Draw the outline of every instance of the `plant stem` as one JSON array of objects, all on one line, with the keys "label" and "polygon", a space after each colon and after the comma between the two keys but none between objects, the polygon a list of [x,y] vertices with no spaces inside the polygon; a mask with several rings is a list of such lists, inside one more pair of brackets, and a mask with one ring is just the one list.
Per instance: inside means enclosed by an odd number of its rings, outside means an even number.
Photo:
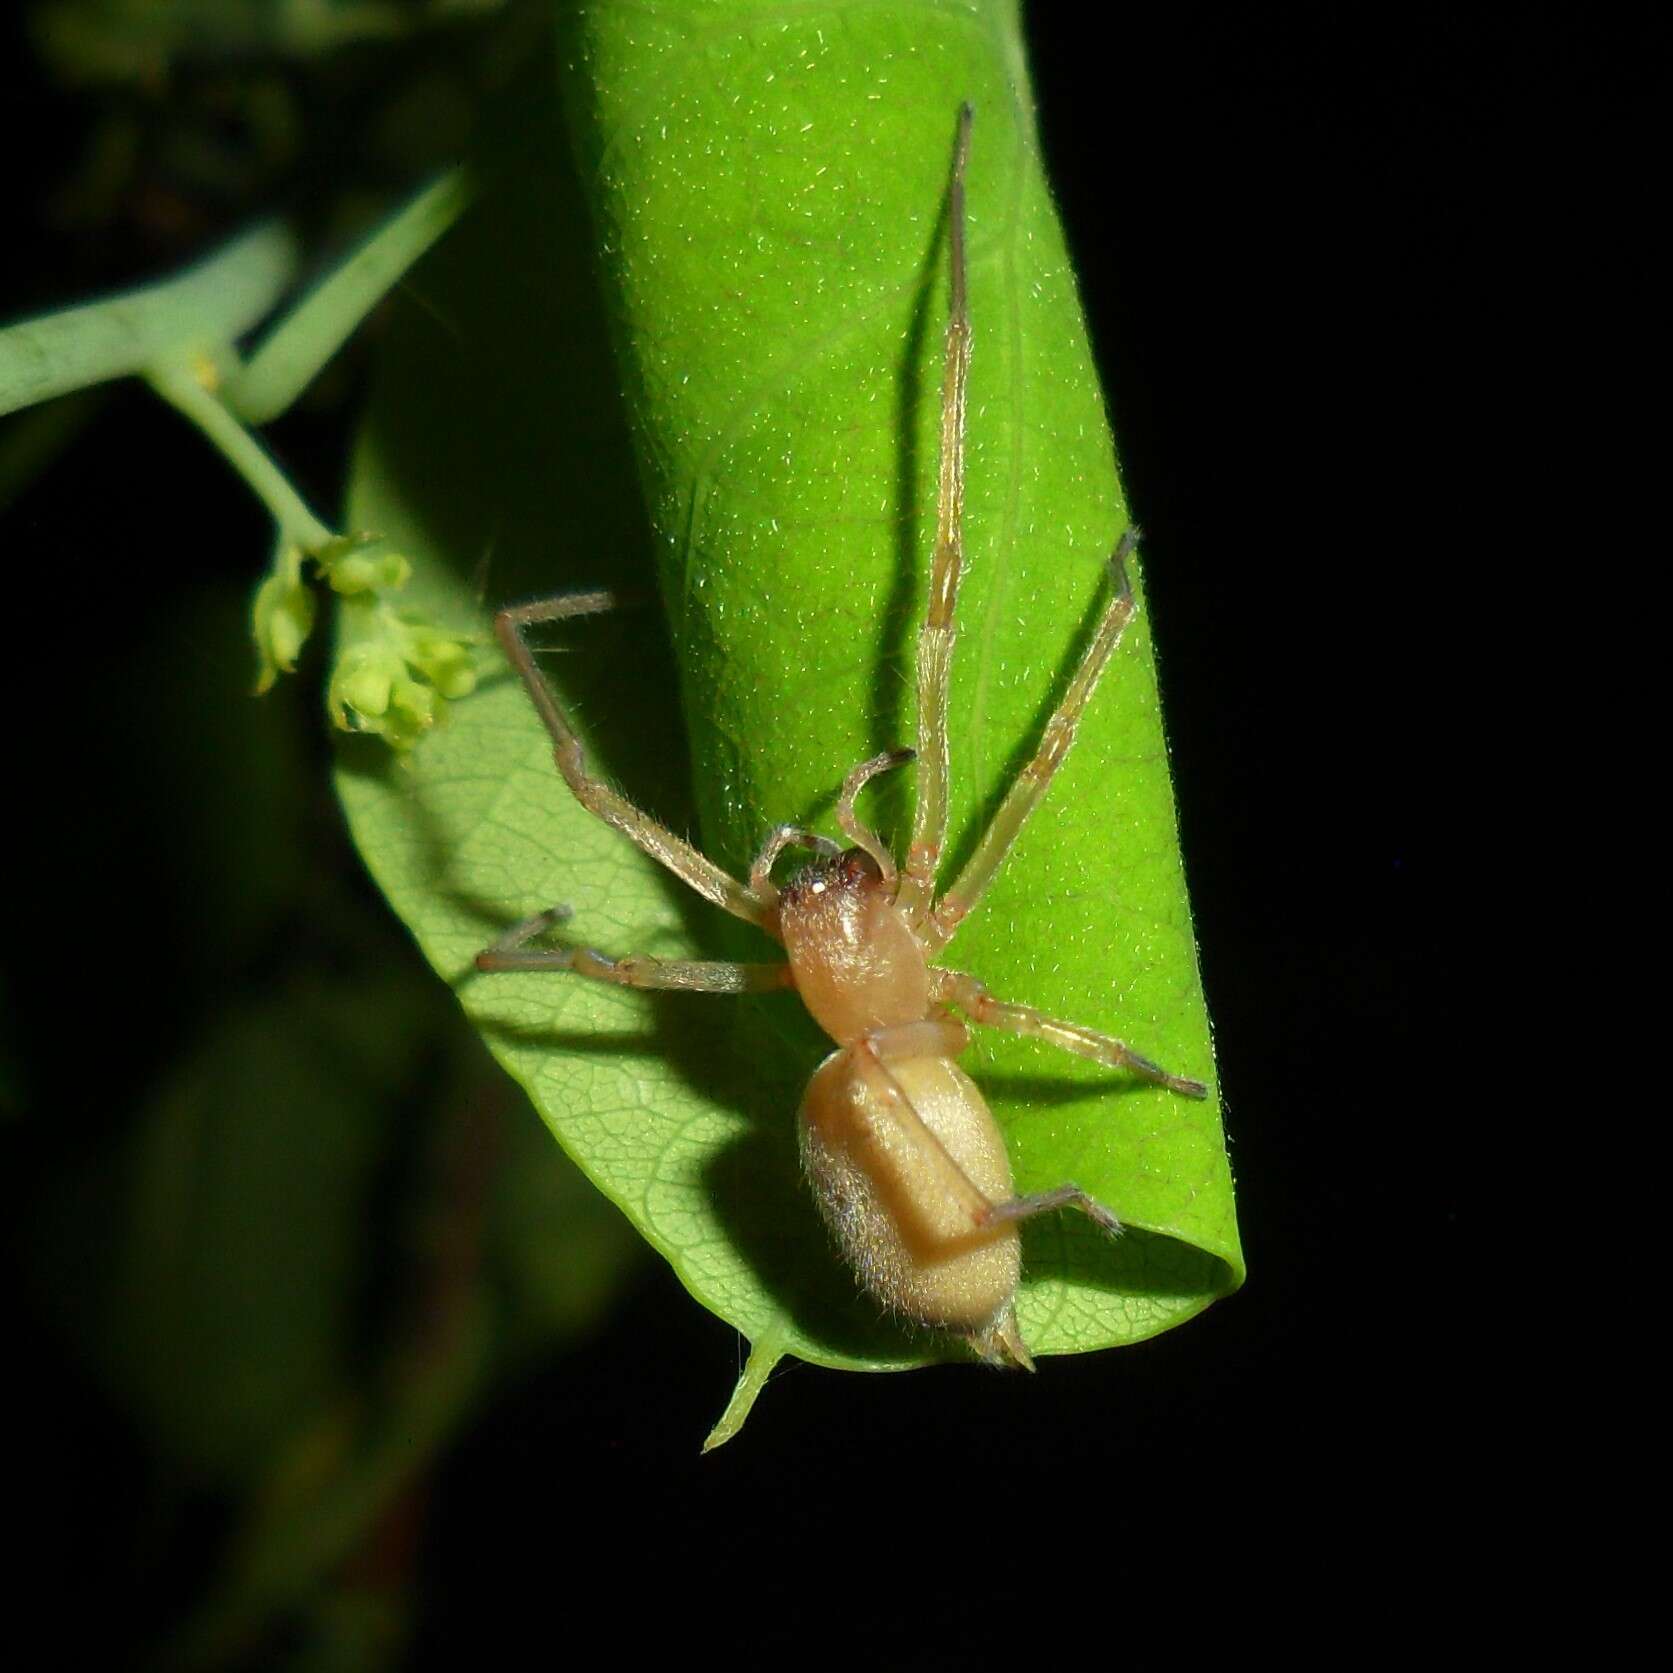
[{"label": "plant stem", "polygon": [[145,374],[152,386],[205,434],[273,514],[284,536],[312,556],[336,535],[315,515],[255,438],[202,380],[194,365],[172,357],[149,368]]},{"label": "plant stem", "polygon": [[213,256],[173,278],[108,299],[29,319],[0,330],[0,414],[27,407],[80,388],[148,370],[163,352],[180,352],[187,343],[208,346],[231,343],[270,311],[293,279],[298,259],[295,241],[281,225],[267,224],[250,231]]},{"label": "plant stem", "polygon": [[472,201],[473,189],[467,170],[458,166],[444,173],[377,229],[272,328],[225,391],[226,403],[250,424],[262,424],[286,410],[364,318],[391,291],[412,265],[450,228]]}]

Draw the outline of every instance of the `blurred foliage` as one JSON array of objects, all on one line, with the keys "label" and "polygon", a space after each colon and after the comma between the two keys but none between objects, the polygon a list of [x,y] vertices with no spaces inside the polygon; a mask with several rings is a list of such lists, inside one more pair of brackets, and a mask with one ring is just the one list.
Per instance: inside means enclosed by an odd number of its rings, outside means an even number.
[{"label": "blurred foliage", "polygon": [[[493,1386],[599,1319],[639,1247],[626,1223],[574,1170],[363,890],[323,797],[310,710],[287,689],[252,703],[236,654],[243,603],[234,586],[218,586],[169,602],[149,640],[107,674],[131,702],[89,763],[100,782],[122,789],[124,849],[144,878],[131,942],[159,998],[133,997],[121,1033],[153,1032],[151,1061],[113,1071],[113,1096],[90,1111],[54,1094],[59,1036],[29,1031],[8,1096],[26,1281],[43,1317],[142,1439],[163,1525],[204,1503],[220,1504],[229,1530],[180,1646],[190,1665],[216,1665],[276,1618],[340,1609],[337,1570],[405,1504],[403,1496]],[[73,841],[40,879],[44,899],[72,898],[87,857]],[[32,979],[52,983],[76,963],[76,948],[46,952]],[[181,647],[213,647],[209,665]]]},{"label": "blurred foliage", "polygon": [[545,46],[551,10],[544,0],[38,0],[26,12],[27,33],[43,68],[82,115],[85,134],[78,162],[43,207],[55,233],[83,243],[90,263],[115,240],[133,243],[135,269],[149,271],[264,208],[279,206],[305,217],[327,244],[352,237],[386,210],[391,192],[405,191],[422,175],[455,161],[466,150],[483,108],[501,96]]},{"label": "blurred foliage", "polygon": [[[107,1410],[110,1429],[45,1443],[38,1468],[82,1523],[46,1554],[58,1575],[78,1569],[92,1540],[131,1559],[132,1612],[113,1604],[95,1624],[128,1658],[162,1648],[169,1665],[379,1667],[401,1654],[424,1473],[486,1398],[596,1325],[641,1249],[627,1225],[566,1161],[367,888],[330,798],[320,716],[321,652],[304,650],[301,680],[253,703],[246,623],[260,537],[214,523],[224,465],[173,421],[148,431],[121,395],[96,392],[20,413],[0,426],[0,494],[13,547],[48,549],[72,502],[82,541],[111,503],[110,562],[62,565],[52,621],[120,624],[65,640],[76,666],[47,725],[20,735],[12,767],[31,787],[27,885],[10,891],[0,994],[0,1179],[45,1419],[60,1401]],[[87,240],[69,267],[97,286],[285,198],[329,238],[467,147],[478,109],[529,68],[546,9],[475,5],[135,5],[43,4],[30,15],[43,66],[85,110],[88,140],[75,178],[47,188],[41,218],[56,235]],[[115,1463],[108,1499],[78,1503],[76,1457]],[[343,449],[346,419],[327,416],[326,470]],[[166,559],[148,549],[165,528],[178,543]],[[178,473],[201,459],[207,488]]]},{"label": "blurred foliage", "polygon": [[37,49],[50,70],[64,82],[92,81],[157,83],[183,58],[258,56],[312,60],[358,42],[400,40],[429,29],[474,20],[501,8],[505,0],[42,0],[31,9],[31,26]]}]

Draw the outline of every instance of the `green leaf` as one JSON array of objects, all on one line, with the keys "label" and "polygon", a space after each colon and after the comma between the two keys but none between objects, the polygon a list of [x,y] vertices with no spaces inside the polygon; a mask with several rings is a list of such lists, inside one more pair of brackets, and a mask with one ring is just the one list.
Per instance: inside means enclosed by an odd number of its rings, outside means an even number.
[{"label": "green leaf", "polygon": [[[1042,178],[1012,5],[716,5],[583,7],[563,54],[586,205],[544,126],[524,115],[489,201],[421,270],[356,461],[351,517],[414,558],[413,598],[444,627],[485,630],[481,602],[601,583],[645,595],[645,608],[575,625],[546,663],[605,771],[633,798],[737,871],[777,820],[829,823],[836,786],[855,760],[912,738],[912,651],[930,545],[946,271],[943,208],[959,101],[977,109],[969,181],[974,358],[969,421],[968,568],[953,692],[954,847],[949,876],[1038,734],[1103,599],[1103,563],[1127,517],[1065,249]],[[798,1175],[793,1116],[806,1078],[828,1047],[792,997],[637,996],[561,975],[477,976],[472,956],[513,921],[556,903],[575,907],[563,936],[617,954],[770,957],[765,940],[706,906],[575,805],[521,689],[509,674],[488,677],[402,765],[347,744],[339,782],[356,838],[380,885],[564,1144],[704,1303],[749,1336],[811,1361],[874,1370],[956,1351],[882,1318],[836,1262]],[[1176,1072],[1212,1078],[1210,1047],[1181,872],[1145,615],[1140,614],[1085,721],[1076,749],[1000,882],[948,954],[999,994],[1120,1035]],[[983,1036],[966,1059],[1004,1127],[1023,1191],[1074,1180],[1112,1206],[1132,1230],[1111,1243],[1074,1215],[1029,1224],[1020,1323],[1037,1355],[1131,1342],[1181,1321],[1241,1281],[1242,1267],[1217,1111],[1010,1037]],[[910,806],[909,772],[877,794],[879,822],[898,840]],[[607,309],[600,315],[588,243],[597,234]]]}]

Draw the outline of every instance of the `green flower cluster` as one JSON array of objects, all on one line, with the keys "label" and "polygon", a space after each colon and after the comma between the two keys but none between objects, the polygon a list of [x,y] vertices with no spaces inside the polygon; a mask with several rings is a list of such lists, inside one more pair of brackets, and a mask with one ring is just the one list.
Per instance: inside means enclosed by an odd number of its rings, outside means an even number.
[{"label": "green flower cluster", "polygon": [[313,626],[316,614],[314,595],[302,576],[303,553],[296,543],[281,539],[270,573],[256,590],[252,610],[252,627],[259,664],[255,691],[258,696],[272,688],[279,674],[293,672],[301,650]]},{"label": "green flower cluster", "polygon": [[[310,556],[319,574],[340,597],[339,648],[328,691],[328,706],[336,725],[344,731],[379,734],[396,749],[407,749],[444,716],[446,704],[474,690],[476,676],[469,637],[437,628],[395,608],[389,597],[404,587],[412,573],[407,559],[374,536],[335,538]],[[303,575],[304,552],[293,542],[281,542],[272,570],[256,592],[251,619],[260,663],[256,692],[268,690],[281,672],[291,672],[315,619],[315,598]]]},{"label": "green flower cluster", "polygon": [[341,648],[330,683],[328,705],[336,724],[345,731],[378,733],[397,749],[407,749],[444,716],[446,702],[465,696],[474,688],[476,677],[469,646],[461,637],[403,618],[386,603],[370,598],[345,601],[342,611]]}]

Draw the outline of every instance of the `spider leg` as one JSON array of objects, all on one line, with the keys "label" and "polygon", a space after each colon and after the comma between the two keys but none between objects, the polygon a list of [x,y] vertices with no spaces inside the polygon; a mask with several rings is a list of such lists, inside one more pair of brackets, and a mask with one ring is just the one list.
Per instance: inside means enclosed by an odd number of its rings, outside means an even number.
[{"label": "spider leg", "polygon": [[1122,536],[1108,565],[1116,589],[1100,620],[1061,703],[1046,724],[1033,757],[1022,767],[965,867],[919,928],[930,956],[949,942],[999,873],[1028,818],[1043,799],[1074,740],[1079,720],[1137,608],[1124,564],[1138,537],[1131,527]]},{"label": "spider leg", "polygon": [[573,915],[573,908],[567,905],[559,905],[534,914],[513,925],[492,943],[477,959],[478,967],[482,967],[481,960],[490,956],[507,953],[523,948],[530,942]]},{"label": "spider leg", "polygon": [[859,764],[850,771],[843,783],[835,814],[838,825],[854,844],[866,852],[878,865],[885,887],[892,890],[896,882],[897,870],[893,856],[873,831],[859,820],[855,812],[855,802],[861,788],[878,774],[908,763],[914,759],[915,752],[908,748],[884,752]]},{"label": "spider leg", "polygon": [[[909,1170],[923,1181],[933,1180],[941,1195],[956,1205],[973,1233],[990,1224],[996,1204],[977,1186],[931,1128],[924,1121],[906,1091],[888,1067],[889,1059],[923,1055],[928,1042],[921,1037],[926,1028],[940,1031],[949,1044],[962,1045],[947,1029],[964,1034],[961,1024],[925,1023],[910,1025],[904,1030],[881,1030],[861,1038],[851,1049],[855,1072],[875,1094],[875,1106],[894,1129],[896,1140],[909,1159]],[[897,1031],[906,1037],[899,1040],[890,1039]]]},{"label": "spider leg", "polygon": [[785,823],[774,827],[764,842],[753,863],[749,874],[750,891],[759,899],[776,907],[779,897],[778,887],[771,880],[771,870],[780,854],[788,847],[806,848],[828,859],[834,859],[840,852],[838,845],[830,839],[813,833],[793,824]]},{"label": "spider leg", "polygon": [[1111,1067],[1123,1068],[1178,1093],[1195,1098],[1207,1096],[1204,1083],[1170,1073],[1118,1039],[1078,1025],[1050,1017],[1032,1007],[996,1000],[977,978],[961,972],[937,969],[931,971],[933,997],[940,1003],[955,1005],[977,1023],[1036,1038],[1075,1054]]},{"label": "spider leg", "polygon": [[972,1230],[984,1230],[1073,1206],[1114,1236],[1122,1229],[1114,1214],[1079,1187],[1069,1183],[1044,1192],[993,1201],[974,1184],[919,1115],[906,1092],[888,1068],[889,1061],[932,1053],[954,1057],[969,1042],[964,1026],[950,1019],[940,1019],[878,1031],[861,1039],[853,1049],[857,1070],[879,1097],[918,1166],[939,1180],[942,1190],[970,1216]]},{"label": "spider leg", "polygon": [[571,915],[571,908],[560,906],[534,915],[516,925],[475,958],[477,970],[490,973],[566,970],[584,977],[625,987],[733,994],[770,991],[791,985],[790,968],[786,963],[738,963],[726,961],[668,961],[638,954],[617,960],[588,948],[529,948],[527,943]]},{"label": "spider leg", "polygon": [[581,805],[624,835],[707,900],[738,917],[765,927],[771,916],[770,905],[591,772],[578,736],[536,663],[524,631],[534,624],[599,613],[613,608],[618,601],[613,593],[603,590],[561,595],[505,608],[495,618],[495,631],[508,659],[521,678],[553,742],[556,766]]},{"label": "spider leg", "polygon": [[947,832],[949,773],[948,717],[951,660],[956,633],[954,618],[963,563],[962,518],[965,473],[964,435],[971,339],[966,283],[964,182],[970,142],[971,108],[966,104],[960,112],[948,203],[951,291],[943,373],[936,537],[926,611],[917,649],[917,748],[920,764],[913,830],[897,900],[914,924],[928,913]]},{"label": "spider leg", "polygon": [[1017,1197],[994,1207],[989,1219],[990,1225],[1017,1222],[1042,1214],[1072,1207],[1084,1213],[1111,1236],[1119,1236],[1123,1228],[1113,1213],[1080,1187],[1070,1184],[1065,1184],[1047,1191]]}]

